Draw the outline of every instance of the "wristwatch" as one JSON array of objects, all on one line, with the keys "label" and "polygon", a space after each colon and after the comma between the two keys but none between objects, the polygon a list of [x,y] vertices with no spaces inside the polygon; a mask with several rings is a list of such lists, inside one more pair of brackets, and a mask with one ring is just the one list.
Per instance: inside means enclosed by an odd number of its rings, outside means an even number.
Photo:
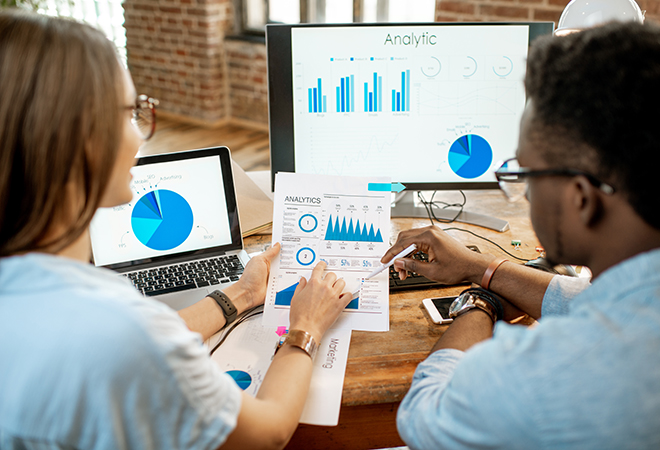
[{"label": "wristwatch", "polygon": [[211,293],[207,295],[214,299],[223,312],[223,314],[226,320],[226,325],[228,325],[234,321],[237,317],[238,313],[237,309],[233,303],[226,294],[219,290],[216,290]]},{"label": "wristwatch", "polygon": [[503,315],[503,309],[500,301],[497,295],[491,292],[481,288],[472,288],[464,291],[451,303],[449,310],[449,318],[455,318],[468,311],[477,308],[487,313],[494,324],[497,320],[501,320]]},{"label": "wristwatch", "polygon": [[300,348],[308,354],[313,361],[318,350],[318,344],[310,333],[301,330],[297,330],[289,330],[287,334],[282,335],[279,340],[275,350],[275,355],[281,347],[285,344]]}]

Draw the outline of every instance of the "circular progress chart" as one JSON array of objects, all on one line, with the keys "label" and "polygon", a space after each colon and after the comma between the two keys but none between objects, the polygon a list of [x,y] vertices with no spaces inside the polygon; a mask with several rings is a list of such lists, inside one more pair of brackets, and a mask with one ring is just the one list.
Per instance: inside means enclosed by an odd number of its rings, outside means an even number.
[{"label": "circular progress chart", "polygon": [[138,200],[132,212],[131,221],[132,230],[139,241],[150,249],[164,251],[172,249],[182,244],[189,236],[193,227],[193,215],[191,207],[185,199],[177,193],[169,190],[161,189],[149,192]]},{"label": "circular progress chart", "polygon": [[476,178],[486,173],[492,163],[493,155],[490,144],[481,136],[474,134],[467,134],[455,140],[450,147],[448,157],[448,161],[451,168],[457,175],[463,178],[470,179]]},{"label": "circular progress chart", "polygon": [[240,370],[231,370],[226,372],[226,373],[232,377],[239,387],[240,389],[245,390],[251,385],[252,381],[252,377],[247,372]]}]

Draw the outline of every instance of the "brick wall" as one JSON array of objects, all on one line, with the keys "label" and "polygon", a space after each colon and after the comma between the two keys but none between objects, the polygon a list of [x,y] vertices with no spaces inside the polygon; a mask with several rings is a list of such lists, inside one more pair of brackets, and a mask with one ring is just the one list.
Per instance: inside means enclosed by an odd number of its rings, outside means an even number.
[{"label": "brick wall", "polygon": [[[552,21],[557,24],[564,7],[568,4],[568,0],[436,0],[436,21],[523,21],[527,20],[540,21]],[[646,11],[646,19],[660,22],[660,0],[637,0],[641,9]]]},{"label": "brick wall", "polygon": [[[158,110],[193,121],[212,125],[227,120],[235,120],[263,127],[268,122],[266,57],[265,44],[224,38],[232,30],[233,11],[232,0],[125,0],[124,6],[126,19],[128,63],[138,91],[154,96],[162,102]],[[436,0],[436,21],[507,21],[544,20],[557,22],[568,0]],[[660,22],[660,0],[637,0],[648,20]]]},{"label": "brick wall", "polygon": [[234,40],[226,40],[226,47],[228,66],[229,87],[231,107],[231,118],[243,121],[264,124],[268,124],[268,110],[267,105],[268,99],[266,55],[266,49],[264,44]]},{"label": "brick wall", "polygon": [[160,99],[160,111],[208,123],[215,123],[228,118],[230,109],[229,101],[224,36],[231,26],[233,15],[232,0],[126,0],[124,4],[127,41],[128,65],[138,90]]}]

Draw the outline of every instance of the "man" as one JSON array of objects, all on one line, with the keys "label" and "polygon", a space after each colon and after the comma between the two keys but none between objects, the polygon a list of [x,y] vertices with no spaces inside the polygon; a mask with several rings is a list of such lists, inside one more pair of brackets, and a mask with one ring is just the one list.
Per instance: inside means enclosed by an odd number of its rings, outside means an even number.
[{"label": "man", "polygon": [[471,252],[436,227],[405,231],[384,257],[384,263],[412,242],[429,254],[431,263],[423,263],[408,258],[394,262],[399,272],[412,271],[450,283],[466,279],[499,294],[505,320],[524,312],[539,320],[538,326],[527,328],[493,321],[493,308],[485,306],[462,310],[418,369],[398,412],[398,431],[411,448],[598,448],[660,448],[660,221],[657,153],[660,149],[660,28],[649,25],[615,23],[563,37],[547,37],[536,42],[530,52],[525,83],[528,101],[522,120],[517,156],[519,170],[513,160],[499,171],[500,184],[510,197],[521,186],[531,205],[531,221],[550,261],[589,266],[593,272],[592,284],[580,279],[552,275]]}]

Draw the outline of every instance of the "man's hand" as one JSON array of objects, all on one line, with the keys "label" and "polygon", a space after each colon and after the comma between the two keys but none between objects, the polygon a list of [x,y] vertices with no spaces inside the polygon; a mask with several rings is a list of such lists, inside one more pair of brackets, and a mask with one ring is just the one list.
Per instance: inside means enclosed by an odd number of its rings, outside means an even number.
[{"label": "man's hand", "polygon": [[455,284],[465,281],[479,283],[485,270],[494,257],[490,255],[483,255],[470,250],[463,244],[453,238],[436,226],[430,226],[423,228],[407,230],[400,233],[395,244],[388,250],[381,260],[382,263],[386,263],[399,252],[403,250],[412,244],[416,244],[418,250],[427,253],[429,257],[429,263],[407,258],[397,259],[393,265],[403,280],[407,277],[407,271],[418,273],[430,279],[449,284]]}]

